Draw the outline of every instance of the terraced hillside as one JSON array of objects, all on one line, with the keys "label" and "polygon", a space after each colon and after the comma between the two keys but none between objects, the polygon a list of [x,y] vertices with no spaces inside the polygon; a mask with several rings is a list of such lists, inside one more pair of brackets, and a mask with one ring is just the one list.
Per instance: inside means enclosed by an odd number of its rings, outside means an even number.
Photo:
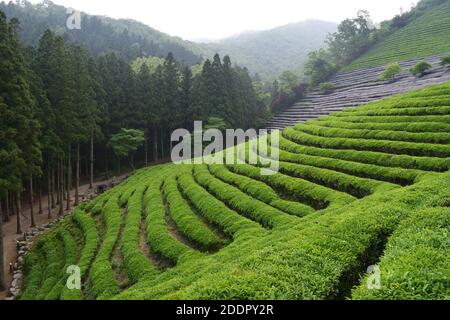
[{"label": "terraced hillside", "polygon": [[345,68],[345,71],[362,69],[377,66],[384,65],[393,62],[403,61],[423,57],[450,52],[450,1],[445,1],[442,5],[435,7],[390,36],[385,40],[372,48],[369,52],[364,55]]},{"label": "terraced hillside", "polygon": [[[431,56],[424,59],[431,63],[433,67],[428,74],[420,78],[416,78],[409,73],[409,69],[420,60],[417,59],[408,61],[400,62],[403,72],[394,83],[379,80],[380,76],[384,69],[384,66],[373,67],[354,71],[342,72],[338,73],[330,82],[334,84],[335,88],[334,92],[329,94],[322,94],[319,90],[315,90],[305,98],[282,112],[274,116],[270,123],[266,124],[269,130],[281,129],[322,116],[351,107],[358,106],[396,94],[399,94],[431,85],[450,81],[450,69],[440,65],[440,56]],[[448,34],[450,44],[450,31]]]},{"label": "terraced hillside", "polygon": [[[450,299],[450,246],[448,240],[450,228],[450,82],[344,111],[284,130],[279,143],[280,171],[273,175],[261,175],[259,165],[164,165],[140,170],[125,182],[87,204],[79,207],[57,227],[37,240],[35,247],[26,257],[22,299],[342,299]],[[82,290],[68,290],[64,285],[67,278],[66,267],[74,263],[81,268]],[[378,262],[381,270],[381,288],[368,290],[364,276],[366,267]]]}]

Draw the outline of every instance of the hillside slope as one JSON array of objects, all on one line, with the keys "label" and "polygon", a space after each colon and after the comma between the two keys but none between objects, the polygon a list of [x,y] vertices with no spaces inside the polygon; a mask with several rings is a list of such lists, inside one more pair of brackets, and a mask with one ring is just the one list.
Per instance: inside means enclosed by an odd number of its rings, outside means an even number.
[{"label": "hillside slope", "polygon": [[325,46],[325,41],[327,34],[337,30],[337,25],[334,23],[310,20],[308,21],[290,24],[269,30],[247,33],[238,36],[223,40],[218,43],[206,44],[201,45],[205,56],[211,56],[218,51],[222,55],[229,54],[235,62],[246,67],[253,73],[257,73],[264,79],[269,80],[277,76],[286,70],[290,70],[300,74],[300,68],[306,60],[308,53]]},{"label": "hillside slope", "polygon": [[[319,299],[352,298],[419,299],[448,299],[450,295],[448,284],[450,214],[450,106],[450,82],[338,113],[282,132],[279,146],[280,172],[274,175],[262,175],[259,167],[251,165],[164,165],[140,170],[122,184],[79,208],[54,229],[39,238],[25,260],[22,299]],[[360,279],[368,266],[380,261],[381,275],[389,273],[390,277],[381,278],[382,290],[368,290]],[[83,282],[82,290],[68,290],[64,285],[67,276],[65,266],[79,264]]]},{"label": "hillside slope", "polygon": [[304,98],[280,113],[276,114],[266,126],[268,130],[281,129],[294,125],[299,122],[303,122],[354,106],[358,106],[372,101],[381,99],[392,95],[404,93],[408,91],[421,88],[429,85],[442,83],[450,80],[450,69],[440,65],[440,57],[436,56],[426,57],[426,60],[431,63],[433,67],[428,74],[420,78],[417,78],[411,75],[408,70],[420,60],[415,60],[405,61],[400,63],[403,69],[402,74],[398,76],[395,82],[385,81],[378,80],[385,66],[380,66],[345,72],[340,72],[329,81],[336,87],[332,93],[324,94],[317,89],[313,91]]},{"label": "hillside slope", "polygon": [[116,19],[100,16],[93,16],[82,12],[81,30],[68,30],[65,25],[69,16],[65,7],[47,1],[43,4],[32,4],[26,1],[17,4],[13,2],[2,2],[0,4],[0,10],[4,12],[9,19],[15,17],[19,19],[22,39],[25,44],[35,46],[46,29],[50,29],[64,36],[66,40],[83,44],[92,54],[97,55],[111,52],[115,52],[125,59],[131,61],[138,57],[150,55],[160,57],[172,52],[177,60],[189,64],[195,64],[201,61],[200,55],[193,52],[194,44],[176,37],[172,37],[135,20],[127,19]]},{"label": "hillside slope", "polygon": [[372,49],[345,68],[344,71],[354,70],[383,65],[393,62],[397,62],[439,54],[450,53],[450,0],[446,2],[430,10],[403,28],[399,30],[377,45],[375,45]]}]

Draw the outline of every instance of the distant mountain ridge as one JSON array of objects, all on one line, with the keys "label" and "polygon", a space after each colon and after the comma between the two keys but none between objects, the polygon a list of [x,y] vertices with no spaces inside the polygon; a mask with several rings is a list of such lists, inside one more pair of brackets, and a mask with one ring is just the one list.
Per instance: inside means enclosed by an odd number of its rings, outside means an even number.
[{"label": "distant mountain ridge", "polygon": [[139,57],[149,56],[164,57],[171,51],[177,60],[184,64],[191,65],[197,64],[217,53],[222,56],[229,55],[234,63],[247,67],[252,74],[258,73],[264,80],[270,80],[276,77],[285,70],[290,70],[299,74],[309,52],[325,46],[324,41],[328,33],[336,31],[337,27],[335,23],[313,20],[290,24],[265,31],[247,31],[224,39],[206,43],[196,43],[171,36],[150,27],[143,23],[130,19],[115,19],[103,16],[98,16],[82,13],[81,30],[68,30],[65,25],[69,15],[66,7],[55,4],[48,0],[38,4],[33,4],[25,0],[20,0],[15,2],[0,2],[0,10],[4,12],[8,18],[19,18],[22,40],[25,44],[35,46],[46,29],[50,29],[60,34],[67,40],[71,42],[79,42],[84,46],[94,55],[98,55],[113,52],[130,62]]},{"label": "distant mountain ridge", "polygon": [[69,41],[82,43],[92,54],[97,55],[112,52],[116,53],[126,60],[131,61],[138,57],[150,55],[160,57],[166,56],[171,51],[177,60],[189,65],[196,64],[202,61],[200,54],[194,52],[194,44],[177,37],[172,37],[135,20],[127,19],[113,19],[108,17],[91,15],[82,13],[81,30],[70,30],[66,28],[66,22],[68,17],[67,8],[47,0],[39,4],[33,4],[27,1],[8,2],[0,2],[0,10],[4,12],[8,18],[19,18],[20,24],[22,41],[28,45],[36,45],[45,30],[50,29],[60,34]]},{"label": "distant mountain ridge", "polygon": [[227,54],[233,58],[233,61],[247,67],[251,72],[259,74],[262,78],[269,79],[275,77],[284,71],[289,70],[300,73],[301,67],[305,61],[309,52],[319,49],[325,46],[325,40],[328,34],[337,31],[337,24],[318,20],[309,20],[301,22],[294,23],[268,30],[247,32],[224,39],[214,43],[205,43],[200,45],[202,52],[206,57],[216,52],[222,55]]}]

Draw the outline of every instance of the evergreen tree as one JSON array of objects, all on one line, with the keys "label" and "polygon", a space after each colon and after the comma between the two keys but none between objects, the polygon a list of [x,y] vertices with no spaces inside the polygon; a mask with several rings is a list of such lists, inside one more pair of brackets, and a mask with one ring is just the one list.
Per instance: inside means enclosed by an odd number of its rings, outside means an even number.
[{"label": "evergreen tree", "polygon": [[[32,179],[33,175],[40,175],[41,152],[39,142],[40,126],[35,117],[36,106],[28,82],[30,72],[25,62],[24,51],[17,38],[18,21],[14,19],[9,23],[4,14],[0,11],[0,57],[0,101],[3,109],[0,127],[5,131],[5,140],[1,142],[1,150],[13,153],[0,155],[0,161],[12,160],[12,167],[10,172],[4,172],[2,162],[2,180],[7,183],[0,183],[0,187],[4,188],[0,193],[10,190],[17,193],[19,199],[23,188],[22,181],[26,179]],[[17,231],[20,232],[20,226],[18,222]],[[7,163],[6,168],[11,165]]]}]

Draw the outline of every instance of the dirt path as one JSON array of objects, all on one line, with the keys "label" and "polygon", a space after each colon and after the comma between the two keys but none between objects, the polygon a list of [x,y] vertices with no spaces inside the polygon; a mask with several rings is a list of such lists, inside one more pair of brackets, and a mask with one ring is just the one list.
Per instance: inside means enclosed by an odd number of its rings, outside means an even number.
[{"label": "dirt path", "polygon": [[[8,288],[12,280],[12,275],[9,271],[9,264],[15,262],[17,256],[16,241],[23,235],[16,235],[16,217],[12,216],[9,222],[3,223],[5,266],[4,264],[5,276],[5,283]],[[44,225],[50,221],[47,217],[48,215],[47,207],[48,196],[44,195],[42,199],[43,205],[43,213],[38,215],[39,207],[37,200],[34,204],[35,220],[37,226]],[[23,206],[23,214],[21,217],[22,232],[26,232],[31,228],[29,214],[29,205],[24,203]],[[80,200],[81,202],[83,198],[87,199],[91,191],[89,189],[89,184],[80,186],[79,190]],[[103,184],[107,184],[113,180],[109,180],[99,181],[94,183],[94,191],[96,186]],[[0,291],[0,300],[5,299],[8,290]],[[56,218],[59,210],[55,207],[52,214],[53,219],[52,220]],[[71,192],[71,201],[73,207],[74,199],[74,189]],[[119,182],[127,176],[125,175],[116,178],[116,182]]]}]

